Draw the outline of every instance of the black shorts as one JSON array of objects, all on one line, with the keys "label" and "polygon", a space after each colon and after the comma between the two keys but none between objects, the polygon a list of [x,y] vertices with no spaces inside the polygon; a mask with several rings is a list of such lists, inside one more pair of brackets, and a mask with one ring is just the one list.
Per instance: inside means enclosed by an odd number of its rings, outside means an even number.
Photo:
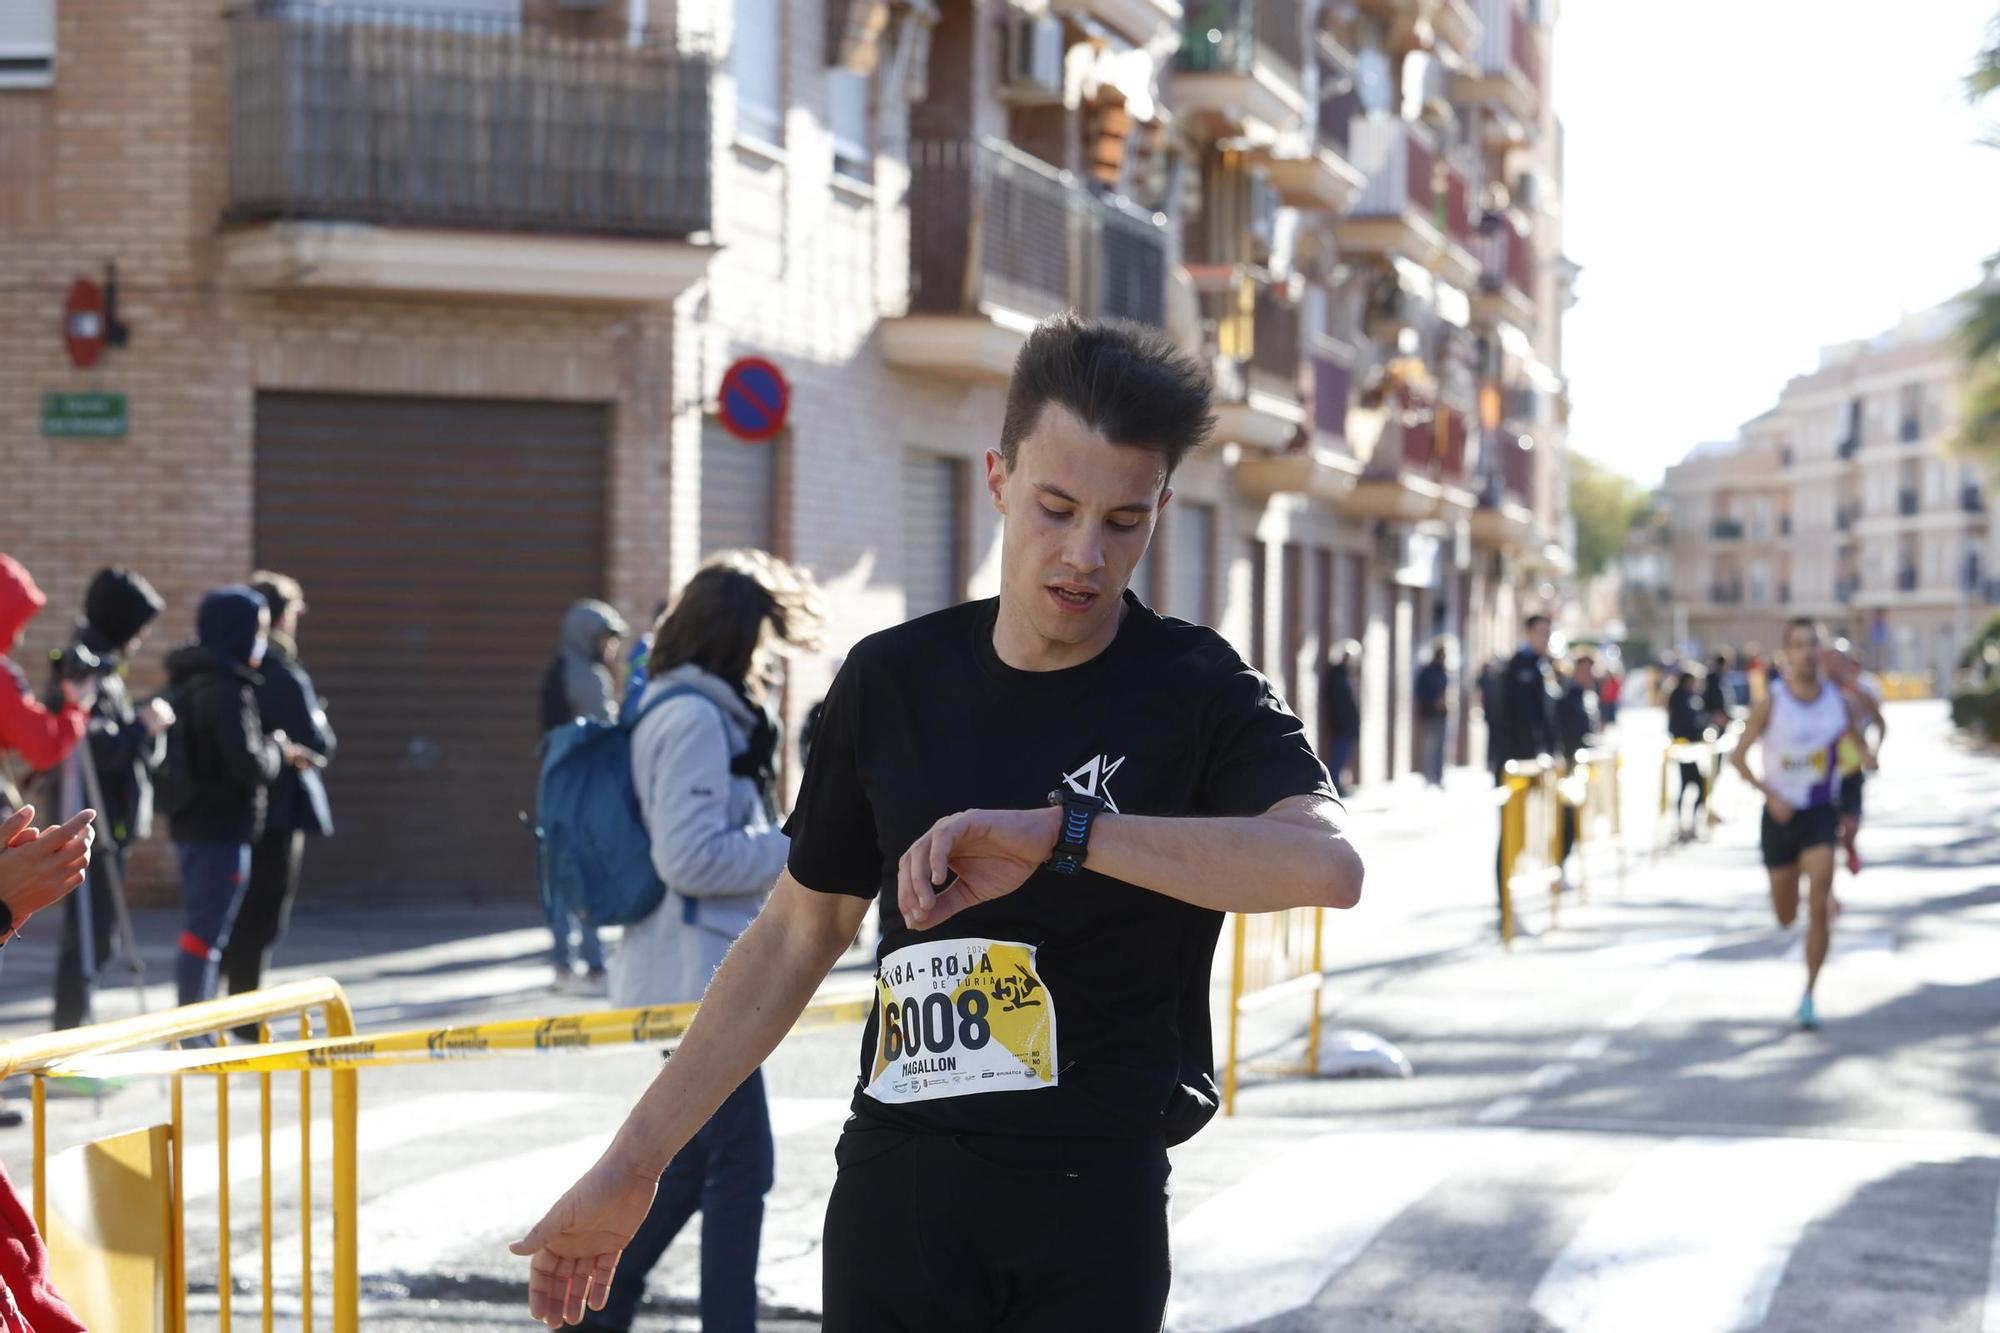
[{"label": "black shorts", "polygon": [[826,1209],[822,1333],[1156,1333],[1162,1326],[1169,1283],[1168,1164],[1164,1141],[1054,1139],[1019,1136],[927,1136],[893,1130],[849,1128],[835,1149],[839,1172]]},{"label": "black shorts", "polygon": [[1805,851],[1816,846],[1833,846],[1839,842],[1839,810],[1833,803],[1797,809],[1790,820],[1782,824],[1774,820],[1767,809],[1763,816],[1761,841],[1764,864],[1770,870],[1796,865]]},{"label": "black shorts", "polygon": [[1862,817],[1863,807],[1863,789],[1865,774],[1860,771],[1842,777],[1839,795],[1839,810],[1843,816],[1851,817],[1858,823]]}]

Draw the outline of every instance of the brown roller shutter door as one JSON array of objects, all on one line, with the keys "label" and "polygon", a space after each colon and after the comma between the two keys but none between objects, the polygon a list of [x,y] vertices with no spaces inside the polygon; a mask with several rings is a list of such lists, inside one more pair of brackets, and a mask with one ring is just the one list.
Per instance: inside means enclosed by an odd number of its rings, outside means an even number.
[{"label": "brown roller shutter door", "polygon": [[310,844],[304,868],[306,900],[519,901],[534,897],[534,844],[516,814],[533,807],[539,681],[555,650],[563,611],[577,598],[603,596],[608,412],[604,405],[261,392],[256,398],[256,561],[301,580],[311,609],[302,628],[302,658],[328,702],[340,749],[328,778],[337,836]]}]

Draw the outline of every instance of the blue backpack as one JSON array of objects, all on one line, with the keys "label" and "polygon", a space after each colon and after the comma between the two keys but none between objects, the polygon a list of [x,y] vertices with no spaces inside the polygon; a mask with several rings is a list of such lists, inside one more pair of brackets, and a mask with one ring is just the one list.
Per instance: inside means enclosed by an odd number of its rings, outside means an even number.
[{"label": "blue backpack", "polygon": [[691,685],[672,686],[615,723],[580,719],[550,732],[545,738],[537,791],[537,834],[539,845],[539,887],[544,908],[557,920],[569,910],[598,925],[627,925],[643,920],[659,907],[667,891],[652,864],[650,840],[631,773],[631,737],[644,717],[671,699],[685,695],[707,696]]}]

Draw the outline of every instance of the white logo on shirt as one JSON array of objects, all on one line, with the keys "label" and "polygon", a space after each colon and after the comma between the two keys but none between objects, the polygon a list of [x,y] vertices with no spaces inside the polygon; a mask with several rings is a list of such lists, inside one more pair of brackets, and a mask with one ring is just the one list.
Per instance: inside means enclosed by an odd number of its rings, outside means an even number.
[{"label": "white logo on shirt", "polygon": [[1089,763],[1066,775],[1063,780],[1077,793],[1102,799],[1111,813],[1119,813],[1118,807],[1109,790],[1108,783],[1126,760],[1122,756],[1114,760],[1104,754],[1092,759]]}]

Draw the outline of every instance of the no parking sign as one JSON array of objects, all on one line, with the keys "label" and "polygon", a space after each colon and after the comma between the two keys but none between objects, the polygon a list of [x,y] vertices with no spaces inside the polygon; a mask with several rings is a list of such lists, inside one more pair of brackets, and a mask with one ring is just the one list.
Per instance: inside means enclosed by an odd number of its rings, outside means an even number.
[{"label": "no parking sign", "polygon": [[720,422],[733,435],[744,442],[757,443],[768,441],[781,431],[787,419],[789,404],[789,386],[779,368],[767,359],[750,357],[735,361],[724,374],[719,393]]}]

